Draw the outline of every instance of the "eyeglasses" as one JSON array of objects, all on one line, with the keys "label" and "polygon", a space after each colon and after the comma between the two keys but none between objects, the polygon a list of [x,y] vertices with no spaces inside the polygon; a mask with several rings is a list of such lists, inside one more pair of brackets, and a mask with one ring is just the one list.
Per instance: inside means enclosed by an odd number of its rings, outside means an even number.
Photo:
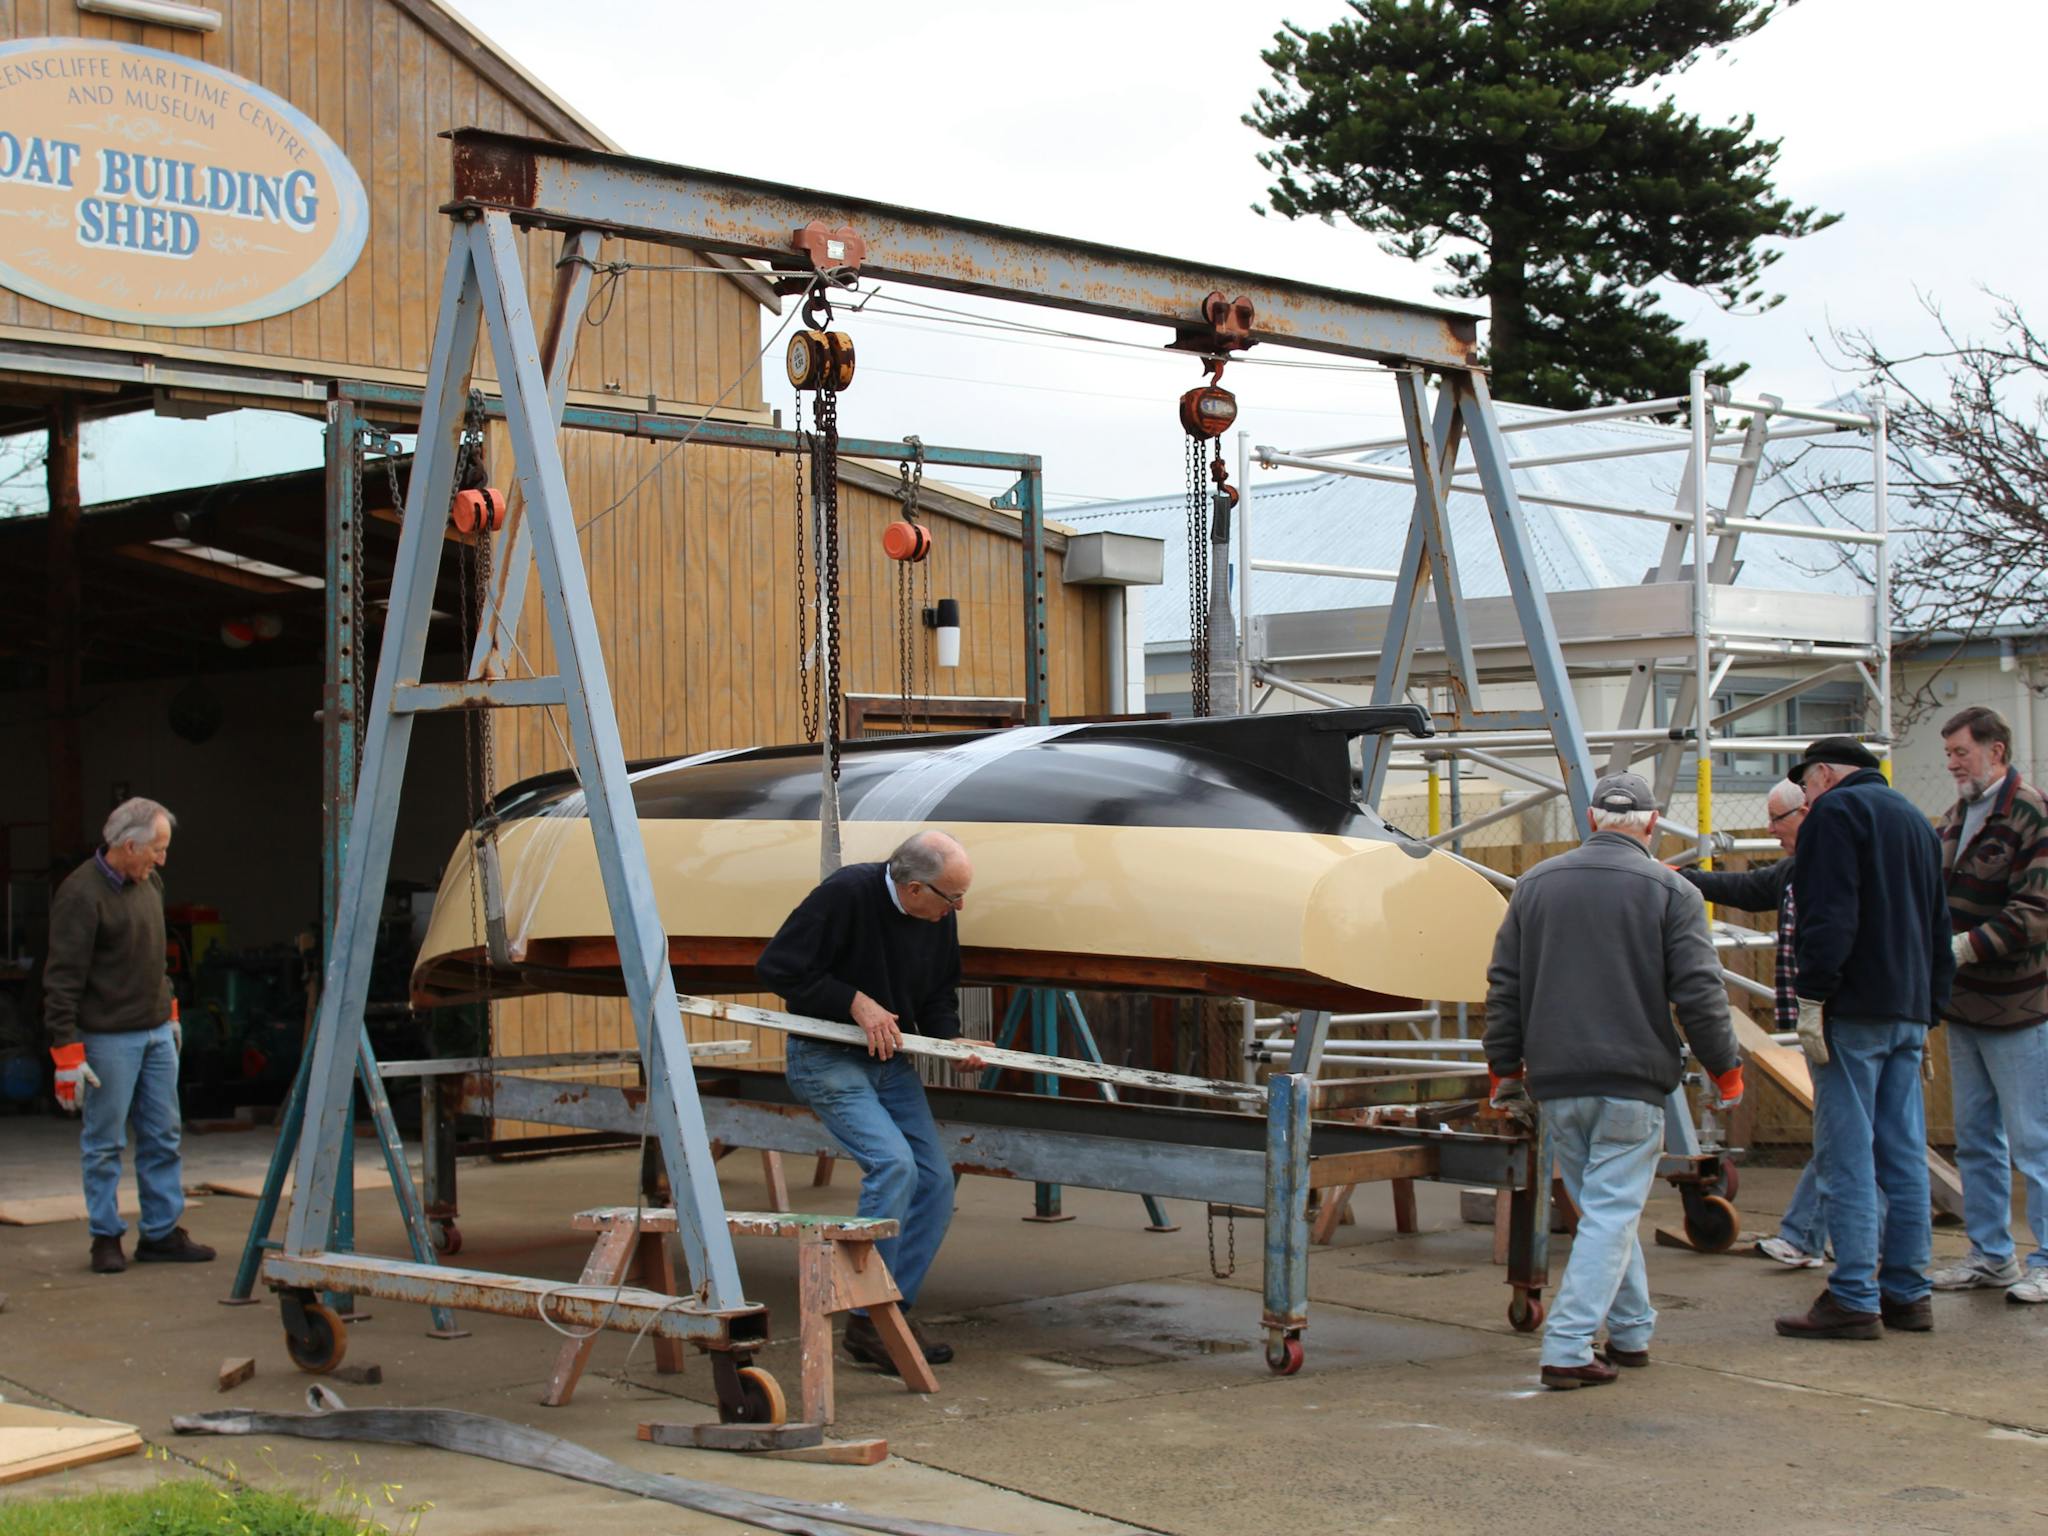
[{"label": "eyeglasses", "polygon": [[916,882],[932,893],[948,903],[951,908],[958,910],[964,906],[965,892],[955,895],[947,892],[928,881]]},{"label": "eyeglasses", "polygon": [[1770,817],[1767,822],[1767,827],[1776,827],[1779,823],[1788,821],[1797,816],[1803,816],[1806,811],[1806,806],[1800,806],[1788,811],[1779,813]]}]

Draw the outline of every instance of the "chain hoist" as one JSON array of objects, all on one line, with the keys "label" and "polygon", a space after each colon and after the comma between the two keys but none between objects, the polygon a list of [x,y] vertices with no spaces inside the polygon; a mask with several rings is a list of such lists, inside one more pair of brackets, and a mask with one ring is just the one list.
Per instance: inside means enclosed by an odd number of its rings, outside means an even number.
[{"label": "chain hoist", "polygon": [[824,684],[817,708],[823,722],[830,775],[835,784],[840,775],[842,677],[840,623],[839,431],[837,418],[838,394],[851,384],[855,369],[853,341],[845,333],[829,329],[833,313],[828,295],[814,289],[804,304],[805,327],[792,338],[786,357],[786,373],[794,390],[816,392],[816,431],[809,443],[811,493],[818,515],[822,548],[819,573],[825,658]]},{"label": "chain hoist", "polygon": [[1237,399],[1220,384],[1228,356],[1214,354],[1203,359],[1209,381],[1186,392],[1179,400],[1179,420],[1187,439],[1185,486],[1188,548],[1191,688],[1192,711],[1198,718],[1210,715],[1212,707],[1210,680],[1212,583],[1210,544],[1227,542],[1227,518],[1238,494],[1229,484],[1220,438],[1237,419]]},{"label": "chain hoist", "polygon": [[917,521],[925,460],[922,439],[913,434],[904,439],[912,453],[899,463],[899,486],[900,520],[885,527],[883,540],[884,552],[895,564],[897,648],[901,730],[906,734],[912,731],[916,696],[915,652],[922,617],[916,603],[914,566],[922,568],[927,596],[929,591],[929,567],[926,562],[934,544],[929,530]]}]

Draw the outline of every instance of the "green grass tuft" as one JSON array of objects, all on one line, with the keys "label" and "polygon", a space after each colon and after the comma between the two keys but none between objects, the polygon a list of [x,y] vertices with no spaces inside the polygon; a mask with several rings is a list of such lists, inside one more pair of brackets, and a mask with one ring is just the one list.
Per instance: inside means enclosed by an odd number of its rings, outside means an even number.
[{"label": "green grass tuft", "polygon": [[[43,1500],[0,1503],[0,1536],[380,1536],[395,1529],[372,1518],[364,1507],[369,1501],[349,1494],[333,1501],[357,1506],[347,1514],[319,1508],[300,1498],[258,1490],[241,1483],[192,1479],[165,1482],[148,1491],[97,1493]],[[403,1517],[396,1530],[408,1533],[417,1527],[418,1510],[392,1510]]]}]

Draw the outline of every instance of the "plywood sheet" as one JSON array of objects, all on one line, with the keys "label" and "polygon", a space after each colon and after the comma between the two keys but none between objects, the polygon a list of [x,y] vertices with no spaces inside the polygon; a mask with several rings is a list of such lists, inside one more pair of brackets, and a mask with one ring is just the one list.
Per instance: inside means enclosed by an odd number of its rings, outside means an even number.
[{"label": "plywood sheet", "polygon": [[137,1452],[143,1443],[135,1425],[18,1405],[0,1403],[0,1485]]}]

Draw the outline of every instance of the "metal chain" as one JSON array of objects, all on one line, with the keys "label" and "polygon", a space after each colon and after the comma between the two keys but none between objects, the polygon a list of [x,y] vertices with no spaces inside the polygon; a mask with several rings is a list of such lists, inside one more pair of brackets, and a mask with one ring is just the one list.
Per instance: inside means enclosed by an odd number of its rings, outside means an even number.
[{"label": "metal chain", "polygon": [[[916,583],[912,565],[926,562],[896,562],[896,615],[901,732],[911,733],[914,722],[917,614],[914,608]],[[903,440],[912,448],[912,457],[899,462],[900,485],[897,493],[904,521],[917,523],[920,492],[925,466],[922,439],[912,434]]]},{"label": "metal chain", "polygon": [[794,456],[794,499],[796,544],[795,575],[795,624],[801,723],[806,741],[817,741],[819,724],[813,681],[811,622],[813,600],[807,577],[807,552],[814,535],[814,524],[807,507],[805,470],[807,453],[803,423],[803,394],[797,393],[794,410],[794,437],[798,446]]},{"label": "metal chain", "polygon": [[831,779],[836,783],[840,779],[842,670],[840,622],[840,549],[837,392],[829,387],[819,392],[816,414],[819,429],[813,442],[813,487],[822,504],[824,545],[822,579],[826,659],[824,686],[818,709],[823,721]]},{"label": "metal chain", "polygon": [[1210,686],[1209,579],[1209,535],[1205,483],[1207,476],[1203,440],[1187,437],[1186,499],[1190,612],[1190,650],[1192,714],[1206,718],[1211,712]]},{"label": "metal chain", "polygon": [[[934,671],[937,636],[935,627],[932,634],[924,638],[924,685],[922,701],[922,730],[927,733],[931,732],[931,706],[935,691]],[[933,610],[931,591],[931,563],[929,558],[922,565],[922,597],[920,613]]]},{"label": "metal chain", "polygon": [[1234,1205],[1225,1207],[1225,1214],[1227,1238],[1227,1266],[1218,1267],[1214,1238],[1216,1219],[1216,1208],[1213,1204],[1208,1207],[1208,1220],[1207,1227],[1209,1263],[1213,1278],[1228,1279],[1234,1275],[1236,1267],[1235,1242],[1235,1223],[1236,1209]]}]

